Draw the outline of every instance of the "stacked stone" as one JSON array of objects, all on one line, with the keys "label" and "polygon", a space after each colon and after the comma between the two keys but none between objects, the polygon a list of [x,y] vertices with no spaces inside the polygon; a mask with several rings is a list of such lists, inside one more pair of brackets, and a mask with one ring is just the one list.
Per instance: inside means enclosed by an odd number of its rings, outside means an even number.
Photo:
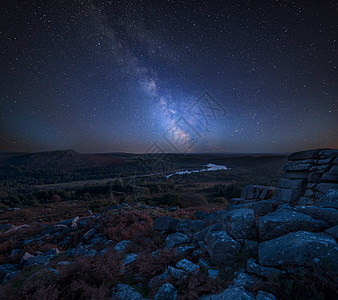
[{"label": "stacked stone", "polygon": [[331,190],[338,190],[338,150],[325,149],[325,150],[318,149],[316,150],[302,151],[291,154],[288,158],[289,162],[284,168],[285,172],[277,187],[272,199],[284,203],[289,203],[305,205],[311,205],[315,204],[326,194]]},{"label": "stacked stone", "polygon": [[239,209],[253,209],[256,215],[263,215],[269,212],[273,211],[278,203],[275,201],[270,201],[273,195],[276,188],[271,186],[253,185],[248,185],[243,188],[241,195],[241,198],[234,198],[229,201],[230,205],[228,206],[228,210]]}]

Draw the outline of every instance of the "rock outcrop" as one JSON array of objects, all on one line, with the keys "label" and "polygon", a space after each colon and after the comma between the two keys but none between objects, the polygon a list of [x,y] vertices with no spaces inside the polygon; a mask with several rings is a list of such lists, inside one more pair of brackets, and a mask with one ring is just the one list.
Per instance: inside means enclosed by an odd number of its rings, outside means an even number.
[{"label": "rock outcrop", "polygon": [[271,240],[260,243],[258,253],[259,259],[259,263],[264,266],[278,266],[285,265],[306,266],[311,265],[314,263],[318,263],[324,259],[327,263],[332,264],[337,268],[338,260],[338,247],[335,239],[327,234],[323,233],[315,233],[303,231],[299,231],[294,233],[293,232]]},{"label": "rock outcrop", "polygon": [[330,190],[338,190],[338,150],[324,150],[319,149],[315,150],[312,150],[297,152],[288,156],[289,163],[284,168],[285,172],[282,179],[279,182],[276,190],[273,196],[273,200],[280,201],[284,203],[296,203],[302,205],[308,205],[319,204],[329,205],[323,207],[330,207],[329,203],[336,205],[332,199],[333,198],[338,198],[334,191],[330,192]]},{"label": "rock outcrop", "polygon": [[[227,210],[221,210],[210,213],[199,211],[190,219],[180,220],[164,214],[150,221],[148,231],[153,230],[160,240],[148,253],[144,254],[135,241],[128,235],[123,238],[109,240],[106,235],[107,223],[99,223],[107,217],[102,214],[88,217],[78,217],[45,226],[43,233],[27,237],[19,249],[11,249],[12,255],[20,257],[17,264],[6,263],[0,266],[0,279],[6,283],[28,268],[44,268],[58,277],[58,270],[53,268],[68,268],[78,257],[92,259],[106,254],[120,257],[121,261],[117,268],[121,268],[121,273],[132,282],[133,286],[120,282],[113,287],[111,296],[115,299],[146,299],[144,296],[156,299],[177,299],[180,295],[180,283],[187,285],[187,280],[203,280],[224,281],[224,273],[231,272],[229,283],[223,286],[223,292],[208,295],[196,294],[192,297],[202,299],[277,299],[274,295],[260,289],[268,281],[267,288],[277,284],[270,281],[282,277],[287,280],[296,274],[311,274],[312,270],[323,267],[334,270],[335,276],[338,272],[338,180],[337,176],[338,162],[338,150],[311,150],[291,154],[283,176],[276,188],[268,186],[252,185],[244,187],[240,198],[231,199]],[[134,268],[148,267],[149,262],[163,264],[163,253],[170,253],[170,262],[153,272],[146,280],[142,280],[142,274],[133,274],[127,273]],[[28,246],[48,241],[59,246],[44,252],[37,251],[25,252]],[[6,230],[8,234],[17,232],[13,226],[2,226],[0,230]],[[70,234],[77,234],[78,238],[69,243]],[[240,262],[241,269],[231,269]],[[23,226],[16,230],[24,230]]]}]

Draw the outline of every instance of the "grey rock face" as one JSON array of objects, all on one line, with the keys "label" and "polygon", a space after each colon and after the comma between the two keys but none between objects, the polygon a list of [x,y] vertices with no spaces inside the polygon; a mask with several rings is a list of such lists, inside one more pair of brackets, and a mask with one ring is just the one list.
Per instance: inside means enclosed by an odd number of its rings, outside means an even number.
[{"label": "grey rock face", "polygon": [[35,257],[31,254],[27,252],[25,252],[21,259],[20,264],[20,265],[24,265],[30,258],[34,258]]},{"label": "grey rock face", "polygon": [[279,188],[294,189],[300,189],[305,185],[306,181],[307,180],[301,179],[289,179],[283,178],[278,182],[278,186]]},{"label": "grey rock face", "polygon": [[326,233],[336,238],[337,240],[338,238],[338,225],[335,226],[330,228],[326,230],[325,229],[325,233]]},{"label": "grey rock face", "polygon": [[228,213],[225,219],[226,231],[235,239],[249,239],[255,237],[255,217],[253,209],[236,209],[238,210],[233,210]]},{"label": "grey rock face", "polygon": [[338,183],[320,183],[316,186],[316,190],[321,193],[325,194],[329,192],[331,189],[338,190]]},{"label": "grey rock face", "polygon": [[255,257],[257,257],[258,251],[258,242],[251,240],[246,240],[244,241],[243,250],[246,252],[248,252]]},{"label": "grey rock face", "polygon": [[186,273],[185,271],[179,269],[173,268],[175,267],[168,266],[168,270],[167,270],[169,275],[174,278],[178,280],[184,277]]},{"label": "grey rock face", "polygon": [[189,229],[192,232],[197,232],[201,230],[207,226],[207,223],[205,221],[201,220],[192,220],[190,224]]},{"label": "grey rock face", "polygon": [[208,262],[205,258],[200,258],[198,261],[198,266],[199,264],[202,268],[209,269],[211,268]]},{"label": "grey rock face", "polygon": [[197,232],[201,230],[207,226],[207,224],[205,221],[201,220],[192,220],[186,219],[188,220],[183,220],[178,223],[177,226],[176,230],[180,232]]},{"label": "grey rock face", "polygon": [[243,198],[233,198],[229,200],[229,204],[232,205],[246,204],[252,202],[251,200],[247,200]]},{"label": "grey rock face", "polygon": [[165,283],[159,288],[154,298],[156,300],[176,300],[177,298],[177,293],[176,289],[173,285],[169,283]]},{"label": "grey rock face", "polygon": [[148,287],[149,289],[153,289],[152,288],[154,285],[155,284],[165,281],[169,275],[169,271],[168,268],[165,272],[160,275],[156,276],[150,280]]},{"label": "grey rock face", "polygon": [[193,241],[196,242],[200,241],[204,241],[208,233],[210,232],[224,230],[226,225],[219,223],[212,225],[198,232],[193,235]]},{"label": "grey rock face", "polygon": [[216,279],[218,277],[219,273],[219,271],[217,270],[208,270],[208,277],[213,278],[211,279]]},{"label": "grey rock face", "polygon": [[324,150],[321,150],[319,153],[319,154],[321,157],[322,158],[332,157],[333,156],[338,157],[338,149],[328,149]]},{"label": "grey rock face", "polygon": [[97,231],[93,228],[91,229],[84,234],[82,238],[83,240],[87,241],[92,237],[93,237],[96,232]]},{"label": "grey rock face", "polygon": [[240,209],[251,209],[254,211],[255,215],[261,216],[273,211],[274,210],[274,206],[278,206],[278,202],[271,200],[261,200],[261,201],[246,203],[248,204],[233,205],[228,207],[229,210]]},{"label": "grey rock face", "polygon": [[120,242],[115,245],[114,248],[115,250],[121,253],[125,251],[128,246],[133,242],[130,241],[124,240]]},{"label": "grey rock face", "polygon": [[123,265],[127,265],[131,263],[136,261],[139,255],[140,254],[134,253],[129,253],[131,254],[127,254],[122,263]]},{"label": "grey rock face", "polygon": [[260,218],[259,221],[259,235],[261,240],[266,240],[273,239],[293,231],[305,230],[312,231],[316,231],[329,225],[326,222],[314,219],[308,215],[292,211],[276,211]]},{"label": "grey rock face", "polygon": [[112,294],[112,298],[122,300],[141,300],[145,299],[142,295],[134,290],[135,289],[125,284],[119,283],[113,289]]},{"label": "grey rock face", "polygon": [[276,188],[271,186],[268,186],[264,188],[261,193],[259,197],[262,200],[270,199],[275,191]]},{"label": "grey rock face", "polygon": [[243,187],[241,194],[241,198],[247,199],[248,200],[260,198],[259,197],[262,191],[266,188],[265,186],[255,185],[248,185]]},{"label": "grey rock face", "polygon": [[323,208],[315,206],[297,206],[293,208],[294,211],[309,215],[310,216],[314,219],[318,220],[322,220],[332,225],[334,225],[338,224],[338,213],[337,209],[329,208]]},{"label": "grey rock face", "polygon": [[16,274],[20,273],[20,271],[13,271],[6,273],[2,281],[2,284],[4,284],[9,281],[13,279]]},{"label": "grey rock face", "polygon": [[256,297],[256,300],[277,300],[275,296],[273,294],[263,291],[259,291]]},{"label": "grey rock face", "polygon": [[187,259],[181,259],[176,265],[177,268],[181,269],[190,274],[197,274],[199,272],[200,268],[198,265],[193,263]]},{"label": "grey rock face", "polygon": [[298,160],[313,159],[318,157],[318,154],[320,150],[316,149],[315,150],[311,150],[301,151],[293,153],[288,156],[288,160],[293,161]]},{"label": "grey rock face", "polygon": [[215,231],[208,233],[205,240],[206,244],[207,250],[212,259],[217,262],[226,263],[231,264],[235,259],[236,254],[240,251],[241,247],[240,243],[236,241],[225,231]]},{"label": "grey rock face", "polygon": [[236,277],[231,284],[231,286],[241,286],[245,288],[250,289],[254,286],[254,282],[252,276],[243,272],[240,272]]},{"label": "grey rock face", "polygon": [[310,170],[310,169],[312,165],[311,163],[293,162],[289,162],[284,168],[285,171],[299,172],[300,171],[306,171]]},{"label": "grey rock face", "polygon": [[18,270],[18,267],[12,264],[2,264],[4,265],[0,265],[0,280],[1,280],[9,273],[14,272]]},{"label": "grey rock face", "polygon": [[277,188],[273,196],[273,200],[275,200],[283,202],[292,203],[296,201],[300,197],[301,193],[301,189],[291,189]]},{"label": "grey rock face", "polygon": [[182,233],[177,232],[177,233],[170,234],[166,239],[166,244],[165,248],[168,249],[170,249],[178,245],[185,244],[183,243],[188,243],[190,242],[190,238],[186,235]]},{"label": "grey rock face", "polygon": [[307,179],[309,177],[309,173],[308,171],[298,172],[290,172],[290,171],[285,173],[281,176],[284,178],[295,179]]},{"label": "grey rock face", "polygon": [[153,224],[153,230],[157,230],[169,232],[176,231],[177,223],[180,221],[178,220],[168,216],[164,216],[166,217],[162,217],[156,218]]},{"label": "grey rock face", "polygon": [[253,293],[246,291],[242,286],[238,287],[237,286],[233,286],[228,288],[221,293],[217,295],[205,295],[198,298],[201,300],[238,300],[255,300],[256,298]]},{"label": "grey rock face", "polygon": [[48,265],[50,262],[52,257],[55,257],[52,255],[37,255],[39,256],[35,256],[28,259],[25,264],[25,267],[33,265]]},{"label": "grey rock face", "polygon": [[255,274],[261,277],[270,278],[284,273],[285,275],[285,272],[275,268],[271,267],[264,267],[258,264],[255,259],[250,258],[250,259],[247,260],[247,272],[252,273],[250,274]]},{"label": "grey rock face", "polygon": [[338,189],[330,189],[328,192],[317,201],[316,206],[328,208],[333,208],[338,209]]},{"label": "grey rock face", "polygon": [[301,266],[305,266],[309,265],[315,261],[321,260],[330,261],[336,268],[338,261],[338,248],[336,240],[332,237],[323,233],[315,233],[303,231],[299,231],[294,233],[294,232],[288,234],[266,242],[260,243],[258,255],[260,264],[264,266],[277,266],[285,264],[289,264]]},{"label": "grey rock face", "polygon": [[191,220],[187,219],[186,220],[182,220],[178,222],[176,227],[176,231],[181,232],[187,232],[189,231],[189,227]]},{"label": "grey rock face", "polygon": [[176,253],[188,253],[192,251],[196,248],[193,244],[190,244],[186,245],[180,246],[176,248]]},{"label": "grey rock face", "polygon": [[91,257],[95,255],[96,255],[97,251],[95,249],[91,249],[91,247],[87,245],[83,245],[85,246],[78,246],[74,248],[69,249],[66,253],[67,258],[68,257],[81,256],[87,256]]}]

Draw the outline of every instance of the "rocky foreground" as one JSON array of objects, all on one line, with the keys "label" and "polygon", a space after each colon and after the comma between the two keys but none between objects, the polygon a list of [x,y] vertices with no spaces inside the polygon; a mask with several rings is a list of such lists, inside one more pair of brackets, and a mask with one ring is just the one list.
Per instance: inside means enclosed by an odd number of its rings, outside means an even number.
[{"label": "rocky foreground", "polygon": [[78,217],[52,224],[40,224],[33,226],[2,224],[1,249],[3,263],[0,267],[0,278],[2,282],[1,296],[7,299],[62,299],[66,298],[73,299],[225,299],[337,299],[338,249],[338,150],[312,150],[291,154],[283,176],[277,187],[247,186],[243,189],[241,198],[231,199],[227,209],[212,211],[185,211],[175,208],[164,210],[154,207],[140,206],[136,208],[124,206],[110,208],[105,213]]}]

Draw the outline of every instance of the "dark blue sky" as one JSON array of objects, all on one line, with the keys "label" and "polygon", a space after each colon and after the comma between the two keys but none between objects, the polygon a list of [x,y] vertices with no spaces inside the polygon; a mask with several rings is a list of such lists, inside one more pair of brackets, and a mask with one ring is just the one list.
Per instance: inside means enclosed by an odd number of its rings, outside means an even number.
[{"label": "dark blue sky", "polygon": [[0,3],[0,66],[0,150],[13,151],[38,151],[60,149],[74,149],[80,152],[111,152],[115,151],[138,152],[153,151],[208,152],[286,152],[309,148],[326,147],[338,148],[337,22],[338,16],[335,1],[264,1],[229,1],[21,1],[11,0]]}]

